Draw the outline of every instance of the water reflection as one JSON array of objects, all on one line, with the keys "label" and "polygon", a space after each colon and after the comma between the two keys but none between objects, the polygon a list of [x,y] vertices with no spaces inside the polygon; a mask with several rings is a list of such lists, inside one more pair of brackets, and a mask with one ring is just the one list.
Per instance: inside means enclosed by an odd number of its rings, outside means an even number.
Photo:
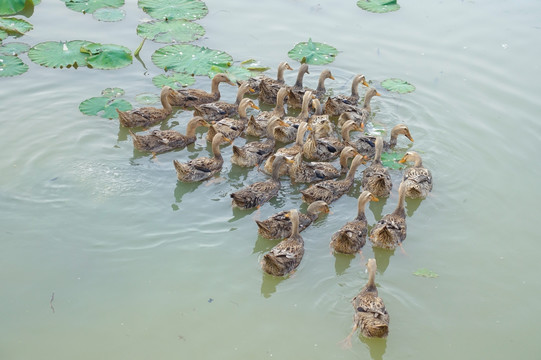
[{"label": "water reflection", "polygon": [[196,182],[190,183],[179,181],[177,181],[177,184],[174,191],[174,195],[176,203],[181,203],[182,199],[185,194],[190,193],[196,190],[202,183],[203,182]]},{"label": "water reflection", "polygon": [[408,217],[412,217],[414,213],[420,205],[422,201],[422,199],[412,199],[406,198],[405,203],[406,201],[406,209],[407,215]]},{"label": "water reflection", "polygon": [[270,298],[271,295],[276,292],[277,286],[282,282],[288,278],[289,277],[277,277],[264,273],[263,273],[261,289],[261,294],[266,298]]},{"label": "water reflection", "polygon": [[335,271],[337,275],[343,275],[347,269],[351,266],[351,262],[356,256],[352,254],[340,254],[334,253],[335,261]]},{"label": "water reflection", "polygon": [[[378,338],[367,338],[363,336],[360,336],[360,339],[369,349],[372,360],[379,360],[383,359],[383,355],[385,354],[387,343],[387,338],[382,339]],[[379,263],[378,266],[379,269]]]},{"label": "water reflection", "polygon": [[390,250],[374,247],[373,248],[374,256],[376,260],[377,266],[377,271],[381,274],[383,274],[389,265],[390,259],[390,257],[394,255],[394,250]]},{"label": "water reflection", "polygon": [[368,205],[368,206],[371,211],[374,215],[375,218],[378,222],[382,217],[382,215],[383,209],[388,199],[387,197],[383,198],[384,197],[380,197],[378,202],[370,201]]},{"label": "water reflection", "polygon": [[258,235],[257,238],[256,242],[255,242],[252,254],[260,253],[261,254],[265,253],[269,251],[280,241],[279,239],[275,240],[270,240]]}]

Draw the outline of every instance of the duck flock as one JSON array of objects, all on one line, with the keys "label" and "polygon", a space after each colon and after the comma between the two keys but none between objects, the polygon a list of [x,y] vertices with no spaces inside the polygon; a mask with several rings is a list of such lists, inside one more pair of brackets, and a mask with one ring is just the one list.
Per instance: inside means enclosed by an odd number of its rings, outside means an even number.
[{"label": "duck flock", "polygon": [[[320,73],[317,89],[303,87],[303,76],[310,73],[307,63],[300,66],[295,84],[291,87],[284,82],[284,70],[293,70],[286,61],[278,65],[277,79],[262,75],[239,83],[235,103],[221,102],[219,87],[222,82],[236,86],[225,74],[216,74],[212,80],[210,93],[199,89],[185,89],[177,90],[164,86],[161,92],[162,108],[146,107],[124,112],[117,110],[121,125],[129,128],[136,149],[157,154],[185,147],[196,141],[196,128],[208,127],[207,139],[212,145],[213,157],[200,157],[184,163],[174,160],[178,180],[184,182],[199,182],[210,178],[221,171],[224,162],[220,149],[222,142],[233,143],[235,138],[248,135],[261,140],[248,142],[242,147],[233,145],[232,163],[244,167],[257,167],[269,175],[268,180],[254,183],[230,194],[233,206],[243,209],[259,208],[279,193],[283,176],[288,176],[292,182],[308,184],[301,192],[303,201],[309,204],[305,214],[296,209],[281,211],[262,221],[256,220],[259,234],[268,239],[284,239],[262,257],[261,266],[266,273],[275,276],[286,276],[298,267],[304,255],[304,242],[301,233],[322,213],[328,213],[330,204],[348,192],[353,186],[357,169],[368,161],[361,178],[362,191],[358,198],[357,216],[345,224],[331,236],[330,245],[336,253],[359,254],[366,241],[368,230],[365,207],[368,202],[389,196],[392,190],[391,176],[381,161],[381,154],[395,148],[399,134],[414,142],[407,125],[399,123],[391,129],[390,139],[363,134],[364,128],[370,118],[370,100],[380,94],[366,82],[364,75],[354,76],[350,95],[326,96],[325,80],[335,78],[327,68]],[[423,166],[421,156],[416,151],[408,151],[398,162],[414,164],[405,170],[398,191],[398,202],[394,211],[382,217],[372,228],[368,237],[374,247],[392,250],[400,246],[406,237],[405,198],[425,198],[432,189],[432,174]],[[389,330],[389,316],[375,286],[376,260],[369,259],[367,265],[369,280],[352,302],[355,312],[353,329],[343,343],[350,347],[352,336],[359,327],[364,337],[386,337]],[[153,130],[145,135],[136,134],[134,129],[154,126],[171,115],[173,106],[194,110],[193,118],[188,122],[185,135],[173,130]],[[257,95],[259,102],[274,105],[273,111],[260,111],[255,115],[247,116],[247,108],[260,109],[246,94]],[[286,116],[286,108],[301,108],[298,116]],[[359,93],[360,84],[368,87],[362,102]]]}]

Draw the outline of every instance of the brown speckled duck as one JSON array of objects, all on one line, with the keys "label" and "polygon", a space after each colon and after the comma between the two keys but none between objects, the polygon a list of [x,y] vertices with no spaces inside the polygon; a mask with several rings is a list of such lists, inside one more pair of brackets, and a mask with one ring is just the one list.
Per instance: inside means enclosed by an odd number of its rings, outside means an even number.
[{"label": "brown speckled duck", "polygon": [[310,183],[325,180],[334,179],[347,172],[347,160],[354,157],[359,153],[351,147],[346,147],[341,151],[340,158],[340,169],[338,169],[332,164],[328,162],[307,162],[303,161],[303,154],[299,153],[295,156],[293,164],[289,166],[288,172],[292,182],[303,183]]},{"label": "brown speckled duck", "polygon": [[[300,124],[296,136],[296,141],[292,146],[279,148],[274,155],[270,156],[265,162],[263,170],[266,174],[271,174],[274,160],[278,156],[284,156],[289,158],[293,158],[297,153],[302,152],[302,148],[304,143],[304,135],[310,128],[306,122]],[[279,175],[282,176],[288,173],[288,169],[289,167],[287,163],[283,163],[279,171]]]},{"label": "brown speckled duck", "polygon": [[316,89],[304,88],[298,89],[294,87],[291,88],[288,94],[288,107],[296,108],[300,108],[302,104],[302,97],[306,91],[311,91],[317,99],[322,99],[325,95],[326,91],[325,84],[324,85],[326,79],[335,80],[330,70],[326,69],[321,72],[319,77],[318,84]]},{"label": "brown speckled duck", "polygon": [[[277,74],[277,78],[275,79],[262,74],[254,78],[251,78],[245,81],[249,86],[255,90],[255,94],[260,94],[260,88],[261,84],[263,81],[269,90],[272,86],[273,89],[268,91],[274,91],[274,97],[276,97],[276,91],[281,87],[285,85],[284,76],[284,70],[293,70],[290,65],[286,62],[282,62],[278,65]],[[273,88],[277,88],[276,90]]]},{"label": "brown speckled duck", "polygon": [[352,119],[356,121],[359,125],[363,124],[364,126],[368,122],[371,112],[371,107],[370,103],[372,98],[375,96],[381,96],[381,94],[377,92],[376,88],[369,88],[365,95],[363,105],[361,108],[357,107],[353,108],[348,112]]},{"label": "brown speckled duck", "polygon": [[383,139],[378,135],[375,142],[376,151],[372,163],[363,172],[361,183],[363,190],[368,190],[377,197],[384,197],[389,195],[392,188],[392,181],[388,169],[384,167],[381,161],[381,155],[383,147]]},{"label": "brown speckled duck", "polygon": [[223,158],[220,151],[220,144],[225,141],[230,142],[232,141],[221,134],[219,133],[214,136],[212,143],[213,158],[201,157],[191,160],[186,163],[182,163],[176,160],[173,161],[177,174],[178,180],[185,182],[192,182],[201,181],[209,178],[215,174],[221,171],[223,163]]},{"label": "brown speckled duck", "polygon": [[220,98],[219,85],[222,81],[232,86],[236,86],[224,73],[218,73],[213,78],[211,84],[211,92],[209,93],[203,90],[197,89],[186,89],[174,90],[170,93],[169,98],[170,104],[173,106],[179,106],[185,108],[193,107],[197,105],[218,101]]},{"label": "brown speckled duck", "polygon": [[375,281],[375,276],[377,268],[376,261],[374,258],[368,260],[367,266],[368,272],[368,281],[358,294],[352,300],[352,304],[355,310],[353,329],[347,337],[342,342],[343,346],[347,348],[351,347],[351,338],[357,329],[360,328],[362,336],[369,338],[384,338],[388,336],[390,318],[383,301],[379,296]]},{"label": "brown speckled duck", "polygon": [[240,103],[238,109],[238,119],[232,118],[227,117],[220,120],[211,126],[207,134],[207,140],[211,140],[217,132],[224,134],[228,138],[232,140],[241,135],[246,127],[248,122],[247,114],[246,109],[249,107],[256,109],[260,109],[255,104],[252,99],[244,98]]},{"label": "brown speckled duck", "polygon": [[285,117],[284,99],[287,94],[287,87],[282,87],[278,92],[277,97],[276,104],[275,108],[271,111],[260,111],[255,117],[251,116],[248,122],[245,132],[248,135],[259,137],[265,135],[268,123],[272,117],[277,117],[281,119]]},{"label": "brown speckled duck", "polygon": [[117,108],[116,110],[118,114],[120,124],[125,127],[146,127],[154,125],[166,119],[172,112],[171,104],[169,100],[169,96],[174,90],[168,86],[163,86],[161,91],[160,98],[163,108],[147,107],[126,111],[121,111]]},{"label": "brown speckled duck", "polygon": [[306,123],[310,117],[309,109],[310,103],[313,98],[313,95],[311,91],[306,91],[303,97],[303,103],[301,111],[296,117],[290,116],[286,116],[283,120],[291,126],[289,127],[277,127],[274,134],[277,142],[283,143],[285,144],[293,142],[296,138],[297,128],[302,123]]},{"label": "brown speckled duck", "polygon": [[[375,143],[376,137],[369,135],[363,135],[359,137],[354,139],[349,139],[348,144],[352,146],[358,150],[362,154],[370,157],[374,156],[375,152]],[[408,127],[404,124],[398,124],[393,127],[391,131],[389,140],[384,140],[383,145],[382,152],[387,152],[393,149],[397,144],[397,139],[399,135],[403,135],[411,141],[414,141],[411,135]]]},{"label": "brown speckled duck", "polygon": [[404,182],[406,197],[415,199],[416,198],[425,199],[432,189],[432,176],[431,171],[423,167],[421,155],[414,151],[408,151],[398,163],[403,163],[413,161],[414,163],[413,167],[407,168],[404,172],[402,181]]},{"label": "brown speckled duck", "polygon": [[361,74],[354,76],[352,83],[350,96],[342,95],[338,95],[334,97],[329,97],[325,103],[325,113],[331,116],[338,116],[345,112],[354,111],[358,104],[360,97],[358,90],[358,86],[361,84],[365,86],[369,87],[369,85],[366,81],[365,76]]},{"label": "brown speckled duck", "polygon": [[315,133],[317,132],[313,131],[309,133],[308,138],[303,146],[303,153],[304,157],[308,160],[319,161],[330,161],[336,159],[344,148],[344,144],[337,138],[333,136],[327,137],[316,138]]},{"label": "brown speckled duck", "polygon": [[384,216],[372,229],[370,235],[370,240],[375,248],[376,247],[392,250],[401,245],[401,243],[405,240],[407,228],[406,221],[406,217],[404,205],[406,188],[403,181],[399,187],[398,193],[399,197],[397,206],[393,212]]},{"label": "brown speckled duck", "polygon": [[[260,85],[259,101],[270,104],[275,104],[277,100],[277,92],[283,85],[278,85],[269,84],[268,86],[266,81],[262,81]],[[299,68],[296,81],[294,85],[290,88],[294,91],[303,90],[303,79],[305,74],[309,74],[308,68],[308,64],[302,64]]]},{"label": "brown speckled duck", "polygon": [[208,127],[211,125],[201,117],[194,117],[188,122],[185,135],[175,130],[153,130],[150,134],[144,135],[139,135],[135,134],[130,130],[130,134],[133,140],[133,144],[135,148],[141,151],[148,151],[157,154],[177,149],[181,149],[195,142],[196,138],[195,132],[198,127],[203,126]]},{"label": "brown speckled duck", "polygon": [[[270,216],[270,217],[263,221],[255,220],[258,226],[258,233],[263,237],[269,239],[282,239],[290,236],[292,228],[290,219],[287,215],[289,211],[281,211]],[[299,233],[304,230],[323,213],[329,213],[329,206],[323,201],[316,201],[308,206],[305,214],[299,212]]]},{"label": "brown speckled duck", "polygon": [[218,101],[194,106],[194,116],[199,116],[203,117],[206,121],[217,121],[227,117],[231,117],[237,114],[239,105],[245,94],[249,92],[254,92],[254,89],[249,87],[251,86],[247,83],[244,83],[239,86],[237,93],[236,101],[233,103],[229,103],[222,101]]},{"label": "brown speckled duck", "polygon": [[357,215],[354,220],[348,222],[332,235],[330,245],[337,253],[354,254],[361,251],[361,248],[365,245],[368,228],[367,220],[365,214],[365,206],[370,201],[378,201],[378,199],[368,191],[363,191],[358,198],[358,210]]}]

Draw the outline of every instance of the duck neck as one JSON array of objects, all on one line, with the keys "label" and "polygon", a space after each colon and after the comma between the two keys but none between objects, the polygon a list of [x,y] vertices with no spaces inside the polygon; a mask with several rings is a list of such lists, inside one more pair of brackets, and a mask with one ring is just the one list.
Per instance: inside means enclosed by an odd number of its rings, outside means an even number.
[{"label": "duck neck", "polygon": [[277,96],[277,100],[276,105],[273,111],[273,115],[277,116],[281,118],[281,117],[285,116],[284,99],[286,92],[284,91],[279,91],[278,95]]},{"label": "duck neck", "polygon": [[240,119],[243,120],[247,120],[247,110],[248,102],[247,102],[239,105],[238,110],[238,114]]},{"label": "duck neck", "polygon": [[339,162],[341,170],[347,168],[347,163],[348,157],[347,152],[343,151],[342,151],[340,155]]},{"label": "duck neck", "polygon": [[414,163],[414,167],[420,168],[423,167],[422,160],[422,158],[420,156],[416,155],[415,158]]},{"label": "duck neck", "polygon": [[361,80],[361,77],[357,76],[353,79],[353,80],[351,88],[351,97],[356,99],[358,100],[360,96],[359,95],[358,90],[359,84]]},{"label": "duck neck", "polygon": [[200,119],[193,119],[188,122],[186,130],[186,137],[192,138],[195,137],[195,133],[198,126],[199,120]]},{"label": "duck neck", "polygon": [[[353,182],[356,170],[360,166],[361,162],[357,162],[353,161],[351,164],[351,166],[346,176],[345,180],[352,182]],[[357,156],[359,156],[358,154]]]},{"label": "duck neck", "polygon": [[375,280],[375,272],[376,272],[375,268],[371,267],[369,267],[368,270],[368,280],[365,286],[365,289],[368,290],[372,290],[376,289]]},{"label": "duck neck", "polygon": [[278,66],[277,75],[277,82],[281,84],[285,83],[284,76],[284,72],[286,68],[286,64],[288,63],[283,62]]},{"label": "duck neck", "polygon": [[341,135],[344,142],[349,142],[351,141],[350,137],[350,133],[351,129],[349,126],[343,126],[341,131]]},{"label": "duck neck", "polygon": [[324,84],[327,77],[325,73],[322,73],[319,78],[318,83],[316,90],[317,94],[322,93],[324,94],[326,92],[325,85],[326,84]]},{"label": "duck neck", "polygon": [[280,169],[282,165],[283,161],[279,161],[275,158],[272,169],[272,180],[279,183],[280,181]]},{"label": "duck neck", "polygon": [[302,89],[303,85],[303,78],[306,72],[306,67],[301,66],[298,73],[295,84],[294,83],[294,88],[298,89]]},{"label": "duck neck", "polygon": [[375,149],[375,153],[373,162],[376,163],[381,163],[381,157],[383,146],[383,142],[382,138],[378,136],[376,139]]},{"label": "duck neck", "polygon": [[291,238],[298,238],[299,236],[299,217],[297,212],[291,212],[290,215],[291,225],[292,223],[291,230]]},{"label": "duck neck", "polygon": [[405,204],[404,206],[405,200],[406,190],[404,185],[402,181],[399,187],[398,194],[399,194],[397,207],[396,208],[393,213],[393,214],[398,215],[405,217]]},{"label": "duck neck", "polygon": [[169,91],[162,91],[161,95],[160,96],[161,103],[163,107],[163,108],[168,114],[172,113],[172,107],[169,101]]},{"label": "duck neck", "polygon": [[371,112],[371,109],[370,102],[373,96],[375,96],[375,92],[369,90],[366,94],[364,100],[363,108],[369,110],[367,111]]},{"label": "duck neck", "polygon": [[237,94],[235,104],[238,105],[239,105],[244,96],[249,90],[249,86],[241,85],[243,86],[240,86],[237,92]]},{"label": "duck neck", "polygon": [[215,77],[215,78],[212,79],[211,86],[211,94],[215,96],[219,96],[220,94],[219,89],[220,79],[219,79]]},{"label": "duck neck", "polygon": [[309,109],[310,99],[307,99],[305,102],[304,99],[303,99],[301,111],[298,116],[301,120],[306,121],[309,119]]},{"label": "duck neck", "polygon": [[267,138],[272,140],[273,142],[275,139],[274,134],[274,130],[279,124],[279,119],[275,119],[271,121],[270,121],[266,129],[267,135],[266,133]]},{"label": "duck neck", "polygon": [[369,200],[369,197],[359,197],[358,204],[358,213],[357,217],[358,219],[365,218],[365,209],[366,205]]},{"label": "duck neck", "polygon": [[221,160],[223,159],[221,153],[220,149],[220,145],[222,140],[222,137],[218,135],[215,135],[212,142],[212,150],[213,154],[216,159]]},{"label": "duck neck", "polygon": [[295,144],[302,147],[304,143],[304,136],[306,131],[306,127],[301,124],[298,129],[297,132]]}]

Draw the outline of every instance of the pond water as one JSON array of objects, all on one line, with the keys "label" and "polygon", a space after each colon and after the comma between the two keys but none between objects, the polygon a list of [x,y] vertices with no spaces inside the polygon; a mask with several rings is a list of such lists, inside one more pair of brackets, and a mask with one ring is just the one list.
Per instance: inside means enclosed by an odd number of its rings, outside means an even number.
[{"label": "pond water", "polygon": [[[0,160],[0,299],[0,358],[5,359],[171,359],[175,358],[224,359],[360,359],[480,359],[539,358],[541,347],[536,338],[541,315],[538,304],[541,266],[535,251],[540,237],[532,224],[539,215],[541,163],[538,154],[541,132],[539,117],[541,34],[541,1],[402,1],[400,11],[384,14],[367,13],[350,2],[269,1],[261,2],[209,0],[209,15],[198,21],[207,31],[195,44],[229,52],[237,62],[252,58],[271,68],[270,75],[295,44],[309,38],[335,46],[341,53],[327,66],[311,66],[304,83],[314,88],[321,69],[329,68],[337,80],[326,83],[335,93],[347,93],[354,75],[362,72],[383,95],[372,101],[374,127],[389,129],[398,122],[407,123],[416,143],[401,139],[398,148],[418,150],[434,177],[433,194],[424,201],[407,201],[408,232],[403,251],[375,251],[367,243],[362,256],[335,256],[329,252],[330,235],[356,214],[356,198],[361,190],[359,169],[353,191],[331,205],[332,211],[303,232],[307,251],[295,275],[279,280],[262,274],[258,259],[276,243],[258,237],[254,218],[265,218],[278,210],[304,207],[299,192],[305,186],[284,182],[280,195],[257,211],[232,210],[229,194],[244,185],[267,178],[264,174],[230,165],[231,147],[224,147],[225,166],[219,179],[196,185],[177,182],[172,159],[185,160],[210,153],[202,131],[196,143],[186,149],[153,157],[134,150],[127,131],[115,121],[81,114],[77,105],[111,86],[126,89],[125,98],[136,106],[135,95],[159,92],[150,79],[163,72],[149,58],[162,44],[144,43],[140,61],[118,71],[43,68],[21,56],[31,69],[22,76],[0,79],[0,120],[4,153]],[[34,45],[42,41],[79,39],[124,45],[134,50],[142,40],[135,34],[136,25],[148,18],[133,0],[126,1],[124,21],[106,24],[67,9],[62,1],[42,1],[29,19],[35,29],[18,40]],[[343,350],[338,344],[351,330],[353,311],[350,300],[366,282],[365,262],[372,256],[378,260],[377,286],[391,316],[390,333],[386,340],[366,340],[355,334],[352,349]],[[389,199],[367,206],[369,225],[395,208],[401,172],[392,170],[394,190]],[[415,84],[415,92],[401,95],[383,90],[379,83],[393,76]],[[183,131],[192,113],[180,110],[159,126]],[[440,275],[436,278],[417,277],[412,274],[423,267]],[[235,98],[234,88],[222,85],[222,98],[228,102]],[[193,87],[209,89],[210,79],[199,76]],[[297,72],[286,72],[286,83],[293,84]]]}]

